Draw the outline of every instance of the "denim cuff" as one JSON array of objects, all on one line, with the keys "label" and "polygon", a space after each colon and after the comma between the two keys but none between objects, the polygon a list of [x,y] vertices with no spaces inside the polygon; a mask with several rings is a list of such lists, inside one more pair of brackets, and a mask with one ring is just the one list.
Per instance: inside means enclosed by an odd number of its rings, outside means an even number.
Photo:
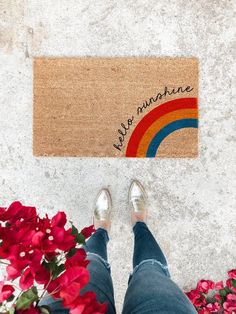
[{"label": "denim cuff", "polygon": [[132,272],[130,273],[130,277],[129,281],[131,279],[135,272],[136,273],[140,267],[141,266],[144,264],[149,263],[153,265],[155,264],[160,266],[162,271],[163,271],[166,276],[170,278],[170,274],[168,268],[169,267],[163,264],[159,261],[155,259],[146,259],[142,261],[137,265],[136,265]]},{"label": "denim cuff", "polygon": [[110,263],[99,255],[99,254],[91,252],[87,252],[87,256],[90,261],[95,260],[95,259],[100,261],[107,269],[108,270],[110,271]]}]

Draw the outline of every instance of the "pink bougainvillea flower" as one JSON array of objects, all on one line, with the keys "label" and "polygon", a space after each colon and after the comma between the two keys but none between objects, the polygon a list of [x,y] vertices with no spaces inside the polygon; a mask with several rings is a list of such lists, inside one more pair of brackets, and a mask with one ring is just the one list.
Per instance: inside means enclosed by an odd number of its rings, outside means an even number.
[{"label": "pink bougainvillea flower", "polygon": [[233,287],[232,286],[232,279],[227,279],[226,282],[226,286],[229,288]]},{"label": "pink bougainvillea flower", "polygon": [[18,269],[12,266],[13,265],[9,265],[6,267],[7,275],[8,273],[7,280],[13,280],[17,278],[21,275],[21,270]]},{"label": "pink bougainvillea flower", "polygon": [[194,304],[197,299],[201,297],[201,294],[195,289],[192,290],[188,292],[186,292],[186,294],[192,303]]},{"label": "pink bougainvillea flower", "polygon": [[236,280],[236,269],[231,269],[233,270],[228,271],[228,274],[229,278],[234,279]]},{"label": "pink bougainvillea flower", "polygon": [[231,293],[227,295],[227,301],[236,301],[236,295],[235,294],[231,294]]},{"label": "pink bougainvillea flower", "polygon": [[86,239],[87,238],[91,236],[96,230],[94,227],[94,225],[91,225],[91,226],[83,228],[81,231],[81,235],[82,233]]},{"label": "pink bougainvillea flower", "polygon": [[66,216],[64,213],[59,212],[50,220],[46,214],[46,218],[40,219],[38,226],[38,230],[32,239],[33,246],[40,248],[44,253],[49,254],[53,253],[58,249],[63,251],[67,251],[76,246],[75,237],[71,233],[72,229],[65,230]]},{"label": "pink bougainvillea flower", "polygon": [[10,256],[14,254],[14,249],[12,249],[12,246],[16,247],[17,245],[21,246],[21,250],[24,250],[24,246],[25,247],[29,249],[31,245],[32,238],[36,231],[34,230],[35,224],[31,225],[31,223],[26,223],[18,221],[15,224],[3,227],[0,228],[0,239],[2,240],[2,244],[0,248],[0,256],[5,259],[9,259]]},{"label": "pink bougainvillea flower", "polygon": [[44,289],[46,289],[48,293],[49,293],[53,296],[52,297],[56,298],[60,298],[60,292],[61,288],[62,288],[60,283],[59,281],[59,277],[53,280],[48,284],[46,284],[44,285]]},{"label": "pink bougainvillea flower", "polygon": [[228,301],[223,303],[223,308],[230,313],[233,313],[231,312],[236,311],[236,302],[232,301]]},{"label": "pink bougainvillea flower", "polygon": [[[81,287],[80,283],[76,282],[72,282],[72,283],[60,291],[60,297],[61,297],[63,301],[63,305],[66,307],[72,307],[76,306],[77,303],[76,300],[79,296],[80,298],[80,291]],[[75,302],[75,306],[74,304]]]},{"label": "pink bougainvillea flower", "polygon": [[56,244],[57,248],[65,252],[76,246],[75,238],[76,237],[71,234],[72,232],[72,228],[70,228],[67,230],[64,229],[64,228],[56,226],[53,226],[52,229],[49,239],[52,237],[51,243]]},{"label": "pink bougainvillea flower", "polygon": [[217,313],[220,309],[220,304],[217,302],[213,303],[210,303],[206,305],[206,309],[210,310],[210,313]]},{"label": "pink bougainvillea flower", "polygon": [[88,260],[86,260],[87,255],[84,249],[82,248],[81,248],[76,251],[76,253],[71,257],[67,258],[65,264],[65,268],[67,269],[74,266],[80,266],[87,267],[90,261]]},{"label": "pink bougainvillea flower", "polygon": [[25,206],[22,205],[21,202],[17,201],[15,202],[14,202],[7,208],[1,208],[0,215],[0,220],[3,221],[7,221],[11,224],[15,223],[18,219],[19,220],[26,222],[31,221],[31,222],[35,222],[37,218],[36,208],[35,207]]},{"label": "pink bougainvillea flower", "polygon": [[86,285],[88,283],[89,279],[89,274],[88,270],[83,267],[79,266],[75,266],[65,270],[58,278],[60,283],[62,287],[64,287],[73,282],[79,282],[81,286],[82,287]]},{"label": "pink bougainvillea flower", "polygon": [[19,281],[19,285],[22,290],[26,290],[30,288],[33,285],[34,281],[34,277],[32,273],[30,268],[28,266],[28,269],[27,267],[21,276]]},{"label": "pink bougainvillea flower", "polygon": [[209,309],[205,308],[202,308],[198,310],[198,314],[211,314],[211,311]]},{"label": "pink bougainvillea flower", "polygon": [[4,282],[2,281],[0,281],[0,303],[1,303],[6,300],[12,295],[15,290],[12,286],[8,284],[4,284]]},{"label": "pink bougainvillea flower", "polygon": [[65,270],[59,277],[51,281],[49,285],[47,286],[47,290],[49,293],[53,293],[53,296],[59,299],[64,292],[65,295],[69,293],[67,289],[67,287],[73,283],[74,282],[76,282],[80,284],[80,289],[86,285],[88,284],[89,278],[89,272],[86,268],[79,266],[74,266],[70,268]]},{"label": "pink bougainvillea flower", "polygon": [[214,282],[210,280],[200,280],[197,285],[197,290],[200,290],[198,291],[205,293],[209,293],[207,292],[211,289],[214,289]]},{"label": "pink bougainvillea flower", "polygon": [[88,291],[82,295],[78,301],[78,305],[70,310],[70,314],[99,314],[106,313],[107,311],[107,303],[103,303],[103,304],[96,301],[96,296],[94,292],[90,291]]},{"label": "pink bougainvillea flower", "polygon": [[206,305],[206,300],[203,294],[196,289],[192,290],[191,291],[186,293],[186,294],[190,300],[192,304],[196,307],[198,307]]},{"label": "pink bougainvillea flower", "polygon": [[219,294],[215,294],[214,296],[216,300],[220,302],[222,299],[222,298]]},{"label": "pink bougainvillea flower", "polygon": [[67,222],[66,215],[64,212],[60,212],[60,210],[57,214],[52,217],[51,221],[52,227],[57,226],[57,227],[61,227],[61,228],[65,226],[66,222]]},{"label": "pink bougainvillea flower", "polygon": [[19,276],[21,271],[22,271],[28,266],[30,269],[32,274],[35,274],[41,267],[41,260],[43,255],[41,251],[38,249],[32,249],[31,246],[28,247],[17,244],[11,246],[8,259],[11,263],[6,269],[8,274],[8,280],[14,279],[18,277]]},{"label": "pink bougainvillea flower", "polygon": [[37,283],[40,284],[47,284],[49,282],[50,278],[50,272],[41,264],[40,266],[34,274],[34,278]]},{"label": "pink bougainvillea flower", "polygon": [[218,281],[220,282],[216,282],[214,286],[214,289],[219,290],[223,289],[224,287],[223,281]]}]

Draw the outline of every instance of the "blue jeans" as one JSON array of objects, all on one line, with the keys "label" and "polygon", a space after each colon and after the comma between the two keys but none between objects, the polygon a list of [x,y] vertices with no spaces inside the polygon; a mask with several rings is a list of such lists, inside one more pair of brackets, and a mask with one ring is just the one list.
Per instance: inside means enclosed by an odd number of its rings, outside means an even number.
[{"label": "blue jeans", "polygon": [[[133,271],[128,280],[128,287],[125,296],[123,307],[122,314],[150,314],[155,313],[170,314],[186,314],[197,313],[190,301],[179,287],[171,280],[164,254],[147,226],[144,222],[137,222],[133,228],[134,238]],[[109,238],[106,229],[99,228],[89,239],[84,247],[87,252],[90,262],[88,266],[90,273],[90,282],[81,292],[92,291],[96,293],[98,302],[108,302],[108,314],[116,314],[112,280],[110,272],[110,265],[107,260],[107,245]],[[55,314],[67,314],[70,312],[63,307],[60,301],[55,301],[50,297],[41,301],[40,305],[45,304],[49,305]]]}]

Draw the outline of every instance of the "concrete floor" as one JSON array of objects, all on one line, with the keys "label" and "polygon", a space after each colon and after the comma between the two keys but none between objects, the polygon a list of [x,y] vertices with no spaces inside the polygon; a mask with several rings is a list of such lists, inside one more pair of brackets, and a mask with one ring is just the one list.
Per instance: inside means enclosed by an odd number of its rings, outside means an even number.
[{"label": "concrete floor", "polygon": [[[166,253],[173,279],[184,289],[194,287],[198,279],[203,278],[218,280],[225,277],[226,271],[236,266],[236,223],[235,198],[236,184],[235,89],[233,85],[233,61],[235,61],[235,1],[225,0],[174,1],[158,0],[98,0],[94,1],[70,0],[0,0],[0,48],[0,202],[2,206],[7,205],[14,200],[20,200],[27,205],[35,205],[43,213],[53,214],[58,210],[66,210],[70,219],[75,220],[79,228],[91,223],[93,200],[100,188],[109,186],[114,200],[114,215],[111,239],[109,246],[109,255],[112,267],[118,313],[120,312],[129,274],[131,270],[132,236],[127,205],[127,190],[132,178],[140,179],[147,189],[150,201],[149,212],[149,225]],[[104,56],[143,55],[164,56],[198,56],[200,61],[200,155],[198,159],[191,160],[161,159],[152,160],[89,158],[33,158],[32,153],[32,56],[83,56],[85,55]]]}]

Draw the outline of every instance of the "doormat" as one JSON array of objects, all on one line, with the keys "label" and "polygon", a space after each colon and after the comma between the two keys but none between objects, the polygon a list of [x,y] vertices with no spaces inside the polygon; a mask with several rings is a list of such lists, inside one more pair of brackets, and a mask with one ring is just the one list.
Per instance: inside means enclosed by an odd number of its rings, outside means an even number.
[{"label": "doormat", "polygon": [[80,58],[34,58],[33,67],[33,94],[34,99],[33,116],[33,155],[38,156],[72,156],[117,157],[197,157],[198,150],[198,60],[194,58],[123,57],[115,58],[84,57]]}]

